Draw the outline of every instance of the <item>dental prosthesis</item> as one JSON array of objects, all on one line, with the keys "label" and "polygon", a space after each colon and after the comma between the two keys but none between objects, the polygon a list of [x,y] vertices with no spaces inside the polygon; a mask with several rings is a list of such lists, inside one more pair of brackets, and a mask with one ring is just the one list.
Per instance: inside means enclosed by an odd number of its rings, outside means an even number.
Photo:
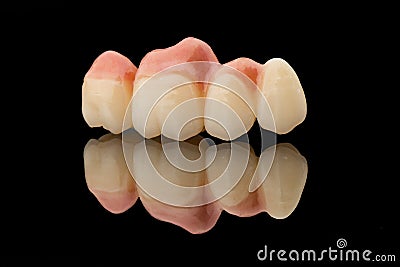
[{"label": "dental prosthesis", "polygon": [[[225,140],[232,140],[247,132],[257,119],[261,127],[279,134],[285,134],[304,121],[307,111],[306,99],[300,82],[295,72],[287,62],[279,58],[270,59],[263,65],[248,58],[238,58],[221,66],[209,45],[198,39],[189,37],[168,48],[152,50],[142,59],[138,68],[126,57],[114,51],[106,51],[95,60],[84,78],[82,89],[82,111],[84,119],[90,127],[102,127],[116,134],[133,127],[146,138],[152,138],[161,135],[177,140],[185,140],[196,135],[205,130],[212,136]],[[162,87],[169,87],[173,89],[158,98],[154,97],[162,91]],[[232,124],[236,120],[240,120],[241,127]],[[200,62],[205,64],[187,64]],[[147,110],[151,106],[151,111]],[[179,106],[179,110],[174,112]]]}]

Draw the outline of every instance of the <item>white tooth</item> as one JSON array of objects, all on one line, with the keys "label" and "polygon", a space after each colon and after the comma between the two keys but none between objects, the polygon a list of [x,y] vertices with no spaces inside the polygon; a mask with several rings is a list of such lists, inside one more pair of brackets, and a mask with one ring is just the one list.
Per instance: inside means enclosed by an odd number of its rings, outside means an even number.
[{"label": "white tooth", "polygon": [[[236,142],[234,144],[231,148],[231,144],[225,143],[217,146],[217,153],[214,161],[207,170],[207,176],[209,183],[221,176],[228,166],[230,159],[230,155],[234,153],[248,154],[249,156],[246,168],[244,172],[240,171],[231,172],[231,179],[236,175],[240,175],[240,180],[228,193],[218,200],[223,209],[232,214],[239,216],[246,216],[252,212],[252,204],[254,204],[252,200],[251,194],[255,194],[249,192],[249,184],[255,171],[257,165],[258,159],[249,145],[244,143]],[[219,189],[212,185],[210,189],[217,193]],[[232,166],[243,166],[242,162],[238,163],[234,162]],[[241,176],[240,173],[243,173]]]},{"label": "white tooth", "polygon": [[[224,67],[221,71],[217,72],[211,81],[213,84],[208,85],[207,93],[207,97],[204,110],[205,119],[204,123],[206,131],[211,135],[224,140],[233,140],[245,133],[251,128],[255,120],[255,116],[252,110],[249,106],[253,106],[255,95],[255,90],[251,86],[248,79],[237,71],[227,71]],[[230,89],[222,88],[226,87]]]},{"label": "white tooth", "polygon": [[[204,127],[203,116],[204,104],[204,100],[192,101],[190,105],[179,105],[184,102],[203,97],[203,92],[202,87],[198,84],[192,83],[191,79],[183,75],[175,73],[167,73],[165,74],[157,74],[155,77],[138,79],[135,83],[134,95],[132,103],[132,119],[136,130],[146,138],[152,138],[162,134],[167,137],[177,140],[184,140],[196,135],[202,131]],[[183,127],[184,120],[189,112],[192,117],[200,117],[191,121]],[[169,89],[173,90],[160,98],[161,95]],[[176,109],[173,113],[169,116],[174,109]],[[147,121],[146,120],[148,113],[149,115]],[[168,117],[168,123],[165,122]]]},{"label": "white tooth", "polygon": [[84,165],[86,181],[89,189],[104,207],[112,212],[117,213],[123,212],[132,206],[137,201],[137,193],[135,183],[125,163],[123,155],[121,139],[120,135],[107,134],[98,140],[91,139],[86,145],[84,151]]},{"label": "white tooth", "polygon": [[[132,84],[116,80],[85,78],[82,88],[82,110],[84,118],[90,127],[95,127],[102,126],[113,133],[121,133],[123,129],[123,121],[126,109],[131,98],[132,94]],[[125,126],[123,130],[132,127],[130,118]]]},{"label": "white tooth", "polygon": [[[288,217],[295,209],[299,201],[306,181],[308,168],[306,159],[290,144],[277,144],[276,149],[275,156],[270,170],[265,180],[258,191],[257,191],[265,201],[265,209],[270,216],[274,218],[280,219]],[[272,149],[266,149],[260,157],[259,164],[263,164],[263,158],[267,159],[270,157],[262,155],[264,154],[268,154]]]},{"label": "white tooth", "polygon": [[[196,203],[202,202],[204,197],[204,193],[202,189],[197,189],[198,186],[204,185],[205,179],[205,171],[193,172],[182,170],[176,167],[182,165],[178,162],[171,164],[167,158],[160,143],[150,139],[148,139],[134,146],[132,165],[133,174],[139,187],[151,197],[164,203],[176,206],[186,207],[197,206]],[[184,142],[180,144],[182,152],[188,159],[192,160],[198,158],[200,153],[197,147],[189,143]],[[180,152],[174,151],[166,151],[170,155]],[[164,149],[176,149],[176,147],[165,146]],[[184,190],[182,187],[193,189],[194,190]]]},{"label": "white tooth", "polygon": [[[276,129],[276,133],[281,134],[287,133],[300,123],[304,121],[307,111],[306,99],[300,82],[295,72],[289,64],[282,59],[274,58],[265,63],[259,79],[258,84],[270,107],[275,121]],[[266,103],[259,99],[258,110],[258,114],[257,118],[260,125],[265,129],[274,131],[270,117],[266,111]]]},{"label": "white tooth", "polygon": [[[132,123],[136,131],[146,138],[152,138],[160,135],[161,131],[158,124],[157,115],[152,108],[152,101],[156,101],[159,94],[155,85],[155,81],[150,80],[146,83],[146,77],[141,79],[136,79],[134,83],[134,91],[130,108],[131,109]],[[155,88],[148,88],[150,81]],[[162,87],[162,84],[157,85]]]}]

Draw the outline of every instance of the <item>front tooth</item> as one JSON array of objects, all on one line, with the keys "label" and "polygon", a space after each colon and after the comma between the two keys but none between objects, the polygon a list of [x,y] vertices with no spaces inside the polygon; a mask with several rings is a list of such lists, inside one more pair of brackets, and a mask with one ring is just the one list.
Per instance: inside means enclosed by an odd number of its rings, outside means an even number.
[{"label": "front tooth", "polygon": [[222,66],[210,81],[211,82],[207,89],[207,98],[205,104],[204,114],[205,118],[204,122],[206,131],[211,135],[224,140],[232,140],[246,133],[252,126],[255,120],[255,110],[254,99],[256,98],[257,88],[252,79],[256,77],[258,72],[259,64],[247,58],[239,58]]},{"label": "front tooth", "polygon": [[135,183],[125,163],[122,149],[121,136],[119,135],[106,134],[98,140],[91,139],[86,145],[84,151],[84,163],[85,175],[88,188],[93,193],[104,208],[114,213],[120,213],[125,211],[134,205],[138,197]]},{"label": "front tooth", "polygon": [[[295,209],[299,201],[306,181],[308,168],[306,159],[299,153],[295,147],[290,144],[282,143],[276,146],[275,156],[268,174],[262,185],[257,191],[261,198],[265,203],[265,209],[270,216],[274,218],[280,219],[288,217]],[[270,160],[268,154],[274,150],[268,148],[261,154],[259,164],[263,164],[263,160]]]},{"label": "front tooth", "polygon": [[265,63],[259,76],[258,85],[265,97],[267,102],[268,103],[275,121],[275,128],[272,124],[270,116],[265,101],[259,99],[257,119],[260,125],[265,129],[273,131],[279,134],[283,134],[287,133],[300,123],[303,122],[306,116],[307,110],[305,95],[299,80],[295,72],[289,64],[282,59],[274,58]]},{"label": "front tooth", "polygon": [[[203,95],[203,91],[199,84],[193,83],[191,79],[182,74],[172,73],[161,73],[152,78],[142,78],[135,82],[135,94],[132,101],[132,120],[138,132],[147,138],[152,138],[162,134],[167,137],[177,140],[184,140],[196,135],[202,131],[204,127],[203,119],[202,117],[204,108],[202,99]],[[189,115],[193,118],[197,117],[197,119],[192,120],[185,125],[184,119]],[[190,105],[180,105],[186,101],[190,101]],[[173,89],[163,96],[159,97],[165,91],[166,93],[169,89]]]},{"label": "front tooth", "polygon": [[[113,51],[107,51],[100,55],[95,61],[85,76],[82,88],[82,112],[85,120],[89,126],[94,127],[102,126],[113,133],[119,133],[128,128],[133,126],[130,124],[125,124],[123,130],[123,123],[126,109],[132,96],[133,87],[133,83],[137,68],[133,64],[129,59],[118,53]],[[130,122],[131,120],[126,120]]]}]

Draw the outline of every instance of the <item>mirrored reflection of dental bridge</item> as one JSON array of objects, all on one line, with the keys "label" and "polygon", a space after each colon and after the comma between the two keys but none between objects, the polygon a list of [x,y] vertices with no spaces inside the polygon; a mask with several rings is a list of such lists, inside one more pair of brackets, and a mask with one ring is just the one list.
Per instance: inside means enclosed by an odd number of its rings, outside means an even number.
[{"label": "mirrored reflection of dental bridge", "polygon": [[[84,164],[87,186],[104,208],[113,213],[121,213],[126,211],[135,204],[139,197],[144,207],[154,218],[177,225],[192,233],[203,233],[209,231],[216,223],[223,210],[231,214],[242,217],[252,216],[265,211],[273,218],[282,219],[288,217],[295,209],[299,202],[306,181],[308,168],[306,160],[292,144],[282,143],[265,148],[258,158],[249,144],[238,142],[223,143],[216,145],[210,145],[206,142],[200,142],[204,138],[199,135],[179,143],[178,150],[176,146],[169,146],[168,141],[162,146],[161,138],[151,139],[144,139],[134,131],[129,131],[122,141],[122,135],[106,134],[97,140],[91,139],[86,145],[84,151]],[[178,190],[164,193],[181,200],[185,199],[189,205],[185,207],[166,204],[149,195],[144,189],[135,182],[136,175],[153,180],[151,168],[155,168],[160,175],[173,184],[189,187],[196,187],[207,184],[212,185],[199,191],[194,191],[189,194]],[[235,153],[248,154],[247,166],[238,181],[230,191],[215,201],[210,202],[214,195],[219,193],[218,185],[211,183],[226,170],[229,162],[235,164],[229,155]],[[204,158],[203,165],[207,160],[207,154],[214,154],[213,161],[202,170],[195,172],[181,170],[172,165],[166,155],[175,155],[181,153],[186,158],[195,161]],[[249,193],[249,188],[252,179],[256,179],[258,174],[267,176],[259,178],[264,182],[255,190]],[[146,148],[152,166],[147,166],[142,162],[131,162],[146,157],[142,154],[141,148]],[[273,156],[271,168],[264,174],[263,167],[270,160]],[[190,206],[191,201],[198,203],[199,198],[203,201],[204,205]],[[228,170],[227,175],[236,175]],[[200,154],[205,152],[205,158]]]}]

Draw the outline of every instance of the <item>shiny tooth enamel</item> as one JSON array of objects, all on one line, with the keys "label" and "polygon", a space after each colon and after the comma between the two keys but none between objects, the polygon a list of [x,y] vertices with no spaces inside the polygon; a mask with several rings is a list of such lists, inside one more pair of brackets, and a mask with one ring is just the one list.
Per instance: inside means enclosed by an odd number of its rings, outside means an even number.
[{"label": "shiny tooth enamel", "polygon": [[[293,69],[285,60],[278,58],[270,59],[263,65],[247,58],[239,58],[218,67],[218,60],[210,47],[201,40],[194,38],[186,38],[171,47],[151,51],[143,57],[138,70],[129,59],[114,51],[106,51],[97,58],[85,76],[82,88],[82,113],[87,124],[92,127],[103,127],[113,133],[119,133],[133,126],[144,137],[151,138],[161,135],[180,141],[190,138],[205,130],[211,135],[223,140],[233,140],[248,132],[253,125],[256,118],[262,128],[281,134],[286,134],[304,121],[307,113],[307,103],[299,78]],[[180,65],[194,62],[210,63],[179,68]],[[130,112],[126,112],[133,94],[134,96]],[[164,95],[159,92],[173,89]],[[204,83],[198,82],[204,78],[208,80]]]},{"label": "shiny tooth enamel", "polygon": [[[204,96],[204,89],[202,84],[196,81],[199,77],[203,77],[208,70],[204,65],[191,65],[185,63],[198,62],[218,62],[218,61],[210,46],[204,42],[195,38],[190,37],[184,39],[176,44],[167,48],[154,50],[146,54],[141,61],[138,70],[134,87],[134,97],[132,103],[132,118],[135,129],[146,138],[151,138],[162,134],[167,137],[177,140],[183,140],[194,136],[202,131],[204,127],[203,117],[204,111],[204,100],[194,101],[192,100]],[[186,115],[189,111],[193,118],[185,127],[186,119]],[[168,94],[163,95],[168,89],[172,89]],[[186,101],[190,101],[190,105],[185,105]]]},{"label": "shiny tooth enamel", "polygon": [[125,111],[131,97],[131,90],[129,86],[117,81],[102,80],[86,79],[83,85],[83,100],[84,98],[83,113],[85,119],[91,127],[98,127],[102,126],[106,129],[113,133],[121,133],[123,126],[122,124],[125,113]]},{"label": "shiny tooth enamel", "polygon": [[[132,103],[132,120],[136,130],[146,138],[152,138],[162,134],[167,137],[179,140],[184,140],[196,135],[202,131],[204,127],[203,118],[203,101],[193,101],[194,99],[203,97],[203,92],[199,85],[192,83],[193,80],[182,74],[169,73],[159,75],[155,78],[149,79],[143,78],[135,82],[135,93]],[[183,118],[189,111],[193,116],[198,118],[191,121],[185,125],[181,123]],[[191,105],[180,105],[186,101],[191,101]],[[166,93],[160,93],[161,91]]]},{"label": "shiny tooth enamel", "polygon": [[260,125],[265,129],[272,130],[279,134],[284,134],[289,132],[295,127],[305,120],[307,110],[307,106],[304,92],[296,73],[288,63],[282,59],[278,58],[274,58],[269,60],[262,66],[262,70],[258,78],[258,85],[262,93],[263,93],[270,108],[275,122],[276,129],[274,129],[266,106],[262,99],[259,99],[257,119]]},{"label": "shiny tooth enamel", "polygon": [[255,120],[255,116],[252,110],[249,106],[253,104],[255,95],[254,93],[254,89],[249,87],[248,83],[246,83],[244,75],[233,71],[226,73],[223,68],[222,71],[216,73],[207,89],[207,97],[205,103],[204,113],[205,119],[204,123],[206,131],[213,136],[225,140],[233,140],[246,133],[252,126]]},{"label": "shiny tooth enamel", "polygon": [[[98,127],[102,126],[111,132],[116,134],[123,132],[123,123],[126,109],[132,96],[133,82],[137,68],[128,59],[115,51],[106,51],[97,58],[85,76],[82,88],[82,111],[84,119],[90,127]],[[132,127],[130,123],[125,125],[125,129]]]}]

